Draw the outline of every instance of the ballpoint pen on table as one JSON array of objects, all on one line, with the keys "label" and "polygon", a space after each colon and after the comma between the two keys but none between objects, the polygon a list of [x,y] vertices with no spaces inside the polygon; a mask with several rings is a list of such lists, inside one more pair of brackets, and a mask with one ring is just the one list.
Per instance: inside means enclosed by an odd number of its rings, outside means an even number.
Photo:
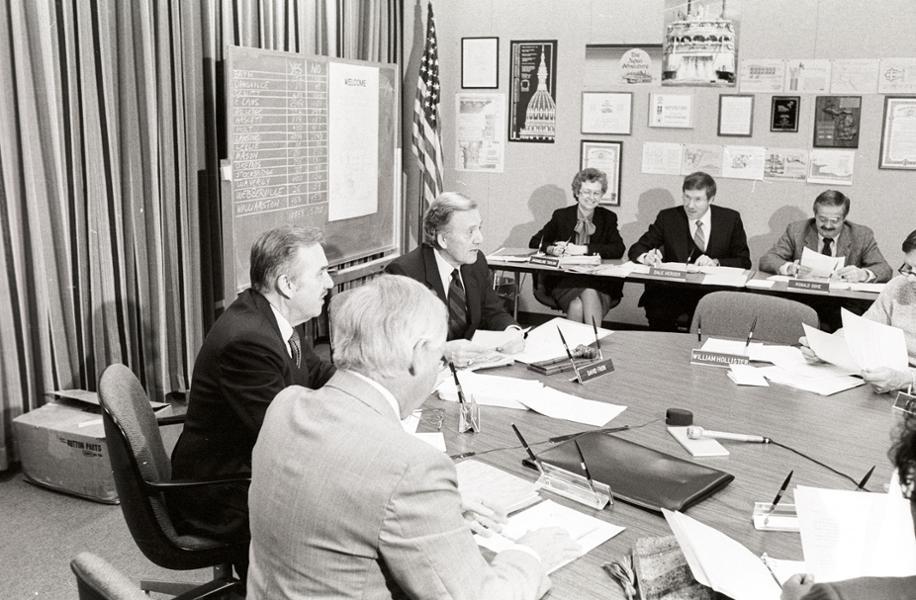
[{"label": "ballpoint pen on table", "polygon": [[588,468],[583,454],[581,448],[577,439],[574,439],[573,441],[580,459],[580,466],[587,480],[589,488],[593,495],[597,496],[597,492],[595,489],[593,480],[591,476]]},{"label": "ballpoint pen on table", "polygon": [[790,471],[784,480],[769,508],[768,512],[771,513],[773,512],[780,501],[789,484],[794,473],[794,470],[790,470]]},{"label": "ballpoint pen on table", "polygon": [[567,355],[570,362],[576,375],[577,380],[581,383],[581,378],[578,369],[576,365],[572,354],[566,341],[561,329],[557,325],[557,330],[559,334]]},{"label": "ballpoint pen on table", "polygon": [[701,318],[698,314],[697,321],[697,340],[698,342],[702,342]]},{"label": "ballpoint pen on table", "polygon": [[761,556],[761,560],[764,564],[772,577],[781,590],[783,587],[783,585],[776,575],[769,561],[769,558],[765,552]]},{"label": "ballpoint pen on table", "polygon": [[561,251],[561,255],[559,256],[564,256],[566,253],[568,246],[572,241],[575,235],[575,231],[574,231],[565,243]]},{"label": "ballpoint pen on table", "polygon": [[456,368],[453,362],[449,360],[448,365],[450,370],[453,376],[457,391],[458,400],[460,404],[464,405],[466,402],[462,387],[458,378]]},{"label": "ballpoint pen on table", "polygon": [[526,441],[515,424],[511,423],[510,425],[523,447],[526,451],[531,459],[535,464],[540,472],[544,472],[542,466],[540,459],[536,456],[531,448]]},{"label": "ballpoint pen on table", "polygon": [[865,486],[873,473],[877,465],[873,465],[858,484],[857,486],[857,490],[868,491]]},{"label": "ballpoint pen on table", "polygon": [[591,318],[595,338],[596,348],[598,350],[599,358],[603,358],[603,354],[601,351],[600,340],[598,334],[596,322],[593,315]]},{"label": "ballpoint pen on table", "polygon": [[747,349],[753,338],[753,335],[757,324],[758,318],[755,316],[753,321],[748,332],[745,348]]}]

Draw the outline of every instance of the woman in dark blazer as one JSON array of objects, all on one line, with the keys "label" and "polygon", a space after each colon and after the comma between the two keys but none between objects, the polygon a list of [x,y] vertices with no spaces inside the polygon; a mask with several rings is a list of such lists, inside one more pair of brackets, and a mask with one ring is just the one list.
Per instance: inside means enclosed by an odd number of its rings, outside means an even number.
[{"label": "woman in dark blazer", "polygon": [[[598,206],[608,187],[606,174],[598,169],[586,168],[577,173],[572,181],[571,188],[577,204],[556,210],[547,224],[531,238],[528,246],[554,256],[597,254],[603,259],[616,259],[623,255],[625,247],[617,228],[617,216],[609,210]],[[588,276],[571,274],[543,276],[545,290],[569,319],[590,324],[593,318],[599,325],[607,311],[618,304],[622,295],[622,281],[600,279]]]}]

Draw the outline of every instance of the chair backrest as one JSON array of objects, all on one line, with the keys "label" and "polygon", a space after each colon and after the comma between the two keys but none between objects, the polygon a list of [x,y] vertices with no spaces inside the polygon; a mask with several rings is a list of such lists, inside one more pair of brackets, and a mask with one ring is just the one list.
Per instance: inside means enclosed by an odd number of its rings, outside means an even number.
[{"label": "chair backrest", "polygon": [[83,552],[76,556],[70,563],[71,569],[77,578],[78,600],[149,600],[149,596],[114,567],[103,559],[89,552]]},{"label": "chair backrest", "polygon": [[115,364],[105,370],[99,382],[99,396],[108,450],[115,483],[124,517],[133,538],[145,556],[158,565],[168,569],[184,570],[211,566],[229,561],[229,545],[197,536],[179,535],[176,531],[161,493],[149,489],[145,482],[168,482],[171,478],[170,463],[162,442],[154,412],[138,379],[125,365]]},{"label": "chair backrest", "polygon": [[819,326],[818,315],[814,309],[799,302],[780,297],[744,292],[720,291],[705,295],[698,304],[690,328],[690,332],[696,332],[699,324],[703,334],[740,338],[746,336],[753,320],[757,316],[757,323],[754,334],[755,340],[791,345],[797,343],[799,338],[804,335],[802,323],[815,327]]}]

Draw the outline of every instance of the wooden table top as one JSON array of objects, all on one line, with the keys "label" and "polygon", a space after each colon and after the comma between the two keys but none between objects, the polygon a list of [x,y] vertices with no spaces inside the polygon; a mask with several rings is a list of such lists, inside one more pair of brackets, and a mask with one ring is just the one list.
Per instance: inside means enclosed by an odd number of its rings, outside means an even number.
[{"label": "wooden table top", "polygon": [[[867,487],[880,492],[892,473],[887,455],[895,420],[891,396],[875,394],[868,385],[825,397],[779,385],[764,388],[736,386],[727,376],[727,369],[689,365],[689,355],[697,340],[690,334],[628,331],[617,331],[601,342],[606,357],[614,358],[615,371],[585,384],[569,383],[563,374],[543,378],[519,365],[493,370],[486,373],[526,378],[537,378],[549,386],[584,397],[628,406],[609,426],[650,424],[616,435],[691,461],[689,454],[667,433],[664,418],[667,407],[686,408],[694,413],[694,423],[708,429],[763,435],[789,445],[859,480],[872,465],[878,465]],[[802,555],[799,533],[755,531],[750,520],[754,501],[771,501],[790,468],[796,472],[783,501],[791,502],[796,484],[853,490],[851,482],[776,445],[724,441],[729,457],[692,459],[733,474],[736,478],[726,488],[687,510],[687,514],[743,543],[754,554],[765,552],[775,558],[800,560]],[[663,516],[619,502],[601,512],[552,496],[555,500],[628,529],[553,575],[552,599],[623,598],[621,590],[601,569],[599,565],[629,552],[639,537],[671,535]],[[532,412],[481,406],[482,433],[457,434],[457,404],[430,398],[423,407],[445,410],[444,433],[449,454],[518,446],[509,424],[515,421],[531,443],[553,436],[591,429],[581,424],[549,418]],[[534,481],[537,473],[522,466],[523,449],[504,449],[474,458]]]}]

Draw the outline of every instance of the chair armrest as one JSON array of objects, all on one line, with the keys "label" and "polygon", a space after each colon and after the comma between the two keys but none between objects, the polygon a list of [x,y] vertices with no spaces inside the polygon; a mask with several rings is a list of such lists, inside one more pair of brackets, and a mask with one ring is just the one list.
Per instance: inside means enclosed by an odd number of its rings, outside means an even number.
[{"label": "chair armrest", "polygon": [[174,480],[166,482],[155,482],[145,481],[143,482],[148,492],[164,492],[209,486],[222,485],[251,482],[251,476],[239,476],[241,477],[214,479],[194,480]]},{"label": "chair armrest", "polygon": [[186,414],[181,414],[179,415],[175,415],[160,417],[157,418],[157,425],[161,427],[170,425],[179,424],[183,424],[186,419]]}]

